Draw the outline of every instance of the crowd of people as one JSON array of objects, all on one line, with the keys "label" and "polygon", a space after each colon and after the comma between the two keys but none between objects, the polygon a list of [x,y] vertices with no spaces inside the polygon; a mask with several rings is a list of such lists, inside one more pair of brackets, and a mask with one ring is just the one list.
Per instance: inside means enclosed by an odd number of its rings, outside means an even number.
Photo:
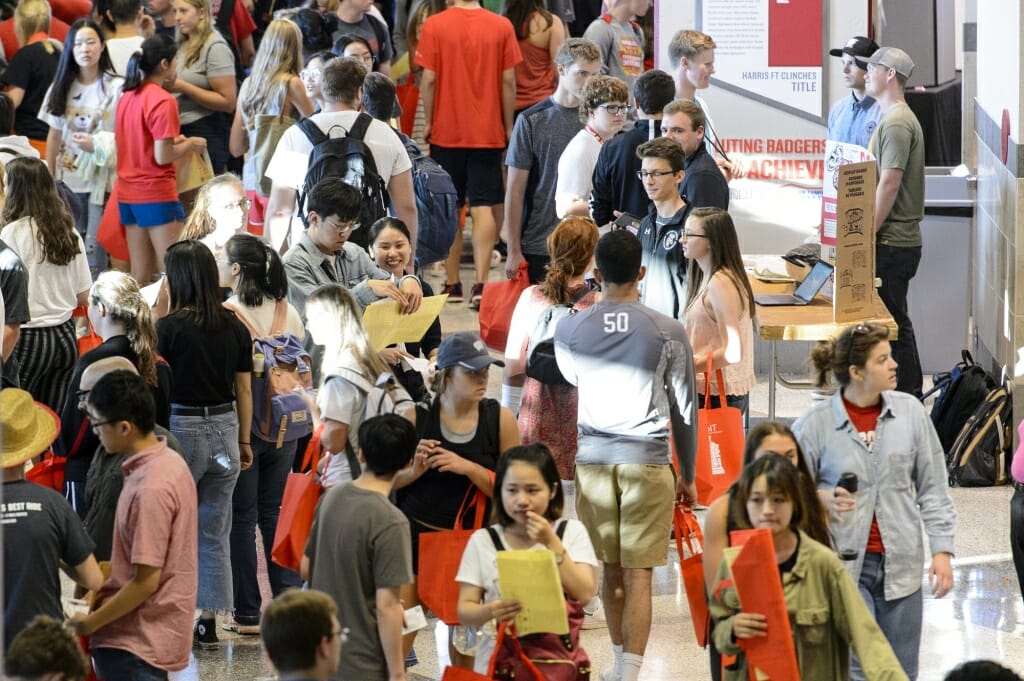
[{"label": "crowd of people", "polygon": [[[668,70],[651,69],[650,0],[327,0],[291,7],[260,2],[97,0],[90,6],[66,0],[20,0],[14,14],[0,101],[2,188],[0,258],[4,530],[4,639],[7,675],[29,679],[54,671],[78,680],[88,668],[52,618],[64,618],[59,566],[94,600],[67,618],[72,631],[89,639],[93,666],[102,679],[163,679],[188,665],[190,648],[217,649],[219,628],[262,638],[274,668],[293,677],[402,680],[415,659],[415,631],[403,635],[404,609],[420,604],[421,538],[471,521],[462,512],[472,501],[494,522],[472,534],[457,571],[459,631],[451,630],[450,658],[455,665],[516,675],[504,642],[521,604],[499,594],[496,553],[532,548],[553,552],[571,627],[564,657],[590,672],[578,639],[580,624],[602,605],[614,662],[600,681],[637,681],[651,631],[653,569],[666,564],[674,505],[694,506],[699,407],[730,405],[749,416],[755,307],[729,208],[729,181],[741,168],[722,155],[707,103],[698,95],[714,72],[715,41],[700,31],[680,30],[668,44]],[[949,593],[956,514],[946,488],[942,449],[920,402],[921,376],[905,299],[920,256],[923,150],[920,128],[901,95],[914,64],[904,52],[858,36],[836,51],[853,94],[829,115],[829,137],[866,145],[880,162],[876,220],[880,294],[900,326],[899,342],[869,323],[849,328],[813,353],[821,379],[839,388],[788,427],[769,421],[750,430],[743,474],[708,511],[704,568],[713,624],[710,665],[714,678],[747,678],[744,640],[768,634],[765,615],[743,610],[722,557],[735,529],[770,529],[803,678],[917,679],[926,533],[931,591],[937,598]],[[433,291],[420,275],[416,167],[398,121],[450,178],[471,227],[473,282],[463,291],[461,228],[443,264],[447,302],[479,308],[496,247],[507,248],[503,275],[529,279],[512,313],[507,346],[489,349],[474,332],[444,333],[438,318],[419,341],[378,349],[361,321],[364,308],[384,299],[411,315]],[[282,566],[270,556],[288,476],[317,431],[315,475],[325,489],[299,564]],[[298,386],[299,406],[272,425],[264,407],[264,376],[282,358],[253,352],[270,338],[294,356],[311,390]],[[63,493],[26,481],[24,469],[49,449],[64,462]],[[263,603],[257,573],[260,529],[273,601]],[[501,400],[486,396],[493,366],[503,367]],[[384,389],[392,414],[375,412],[370,395]],[[861,484],[854,495],[837,484],[852,472]],[[333,153],[351,172],[323,171]],[[705,373],[720,370],[725,380],[705,389]]]}]

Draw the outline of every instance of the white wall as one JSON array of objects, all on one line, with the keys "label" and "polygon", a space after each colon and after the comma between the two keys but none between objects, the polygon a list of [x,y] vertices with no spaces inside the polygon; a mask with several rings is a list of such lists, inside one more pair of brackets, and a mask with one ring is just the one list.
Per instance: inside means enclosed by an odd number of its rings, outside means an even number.
[{"label": "white wall", "polygon": [[988,115],[998,123],[1001,119],[1003,108],[1008,110],[1011,123],[1011,140],[1022,140],[1021,131],[1024,126],[1021,83],[1022,13],[1020,0],[980,0],[977,4],[978,53],[977,58],[977,99]]}]

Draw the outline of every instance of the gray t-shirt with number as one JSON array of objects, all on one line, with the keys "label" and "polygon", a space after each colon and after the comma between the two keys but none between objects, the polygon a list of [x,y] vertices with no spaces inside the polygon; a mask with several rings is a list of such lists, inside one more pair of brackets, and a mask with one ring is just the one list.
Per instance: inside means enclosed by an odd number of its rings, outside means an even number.
[{"label": "gray t-shirt with number", "polygon": [[579,118],[578,108],[563,107],[549,97],[524,111],[516,121],[511,138],[506,159],[507,166],[530,171],[523,204],[522,253],[541,256],[547,254],[546,239],[558,222],[555,207],[555,187],[557,182],[559,158],[566,147],[583,126]]}]

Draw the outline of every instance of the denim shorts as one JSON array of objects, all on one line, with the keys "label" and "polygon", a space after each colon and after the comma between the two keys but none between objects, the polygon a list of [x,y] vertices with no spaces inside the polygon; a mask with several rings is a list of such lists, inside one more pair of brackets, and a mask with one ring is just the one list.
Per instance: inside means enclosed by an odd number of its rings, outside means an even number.
[{"label": "denim shorts", "polygon": [[164,202],[140,203],[130,203],[118,202],[120,220],[123,225],[135,225],[141,228],[149,228],[171,223],[184,221],[185,216],[182,204],[178,201],[168,201]]},{"label": "denim shorts", "polygon": [[168,672],[151,665],[127,650],[111,648],[96,648],[91,652],[97,673],[105,679],[131,679],[135,681],[166,681],[169,677]]}]

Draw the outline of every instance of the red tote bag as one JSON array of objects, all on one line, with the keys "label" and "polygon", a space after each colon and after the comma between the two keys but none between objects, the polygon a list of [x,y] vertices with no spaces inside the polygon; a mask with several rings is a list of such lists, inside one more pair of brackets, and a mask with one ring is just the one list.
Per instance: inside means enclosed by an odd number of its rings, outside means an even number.
[{"label": "red tote bag", "polygon": [[280,566],[299,572],[302,557],[312,526],[318,500],[324,491],[316,478],[315,465],[319,458],[321,437],[323,428],[322,424],[313,434],[306,449],[300,473],[289,473],[283,495],[277,528],[273,541],[271,556],[272,561]]},{"label": "red tote bag", "polygon": [[[478,488],[472,487],[466,494],[455,522],[454,529],[432,532],[424,532],[419,535],[419,561],[417,577],[417,586],[420,599],[437,617],[447,624],[456,626],[459,622],[457,609],[459,586],[455,579],[461,562],[463,552],[473,532],[483,527],[487,498]],[[474,529],[463,529],[463,517],[475,505]]]},{"label": "red tote bag", "polygon": [[676,504],[673,518],[674,534],[680,565],[680,570],[689,605],[697,642],[702,647],[706,647],[710,632],[710,614],[705,589],[703,562],[703,534],[699,523],[692,510],[680,504]]},{"label": "red tote bag", "polygon": [[25,480],[54,490],[63,494],[65,474],[65,459],[56,457],[50,448],[44,455],[40,462],[34,465],[25,472]]},{"label": "red tote bag", "polygon": [[444,672],[441,681],[488,681],[494,678],[495,668],[498,654],[507,640],[513,648],[522,664],[522,669],[526,669],[532,674],[535,681],[545,681],[546,677],[537,666],[525,653],[515,631],[514,625],[506,620],[498,624],[494,650],[490,660],[487,675],[482,675],[474,671],[449,665]]},{"label": "red tote bag", "polygon": [[716,498],[725,493],[741,472],[745,437],[741,409],[725,406],[725,383],[720,369],[716,373],[718,392],[722,408],[711,408],[711,373],[712,359],[709,353],[705,377],[705,407],[698,411],[698,442],[696,466],[696,483],[698,503],[709,506]]},{"label": "red tote bag", "polygon": [[512,314],[521,294],[529,285],[529,278],[527,272],[527,266],[524,262],[520,267],[514,279],[488,283],[484,287],[479,312],[479,322],[480,336],[489,348],[505,352]]}]

